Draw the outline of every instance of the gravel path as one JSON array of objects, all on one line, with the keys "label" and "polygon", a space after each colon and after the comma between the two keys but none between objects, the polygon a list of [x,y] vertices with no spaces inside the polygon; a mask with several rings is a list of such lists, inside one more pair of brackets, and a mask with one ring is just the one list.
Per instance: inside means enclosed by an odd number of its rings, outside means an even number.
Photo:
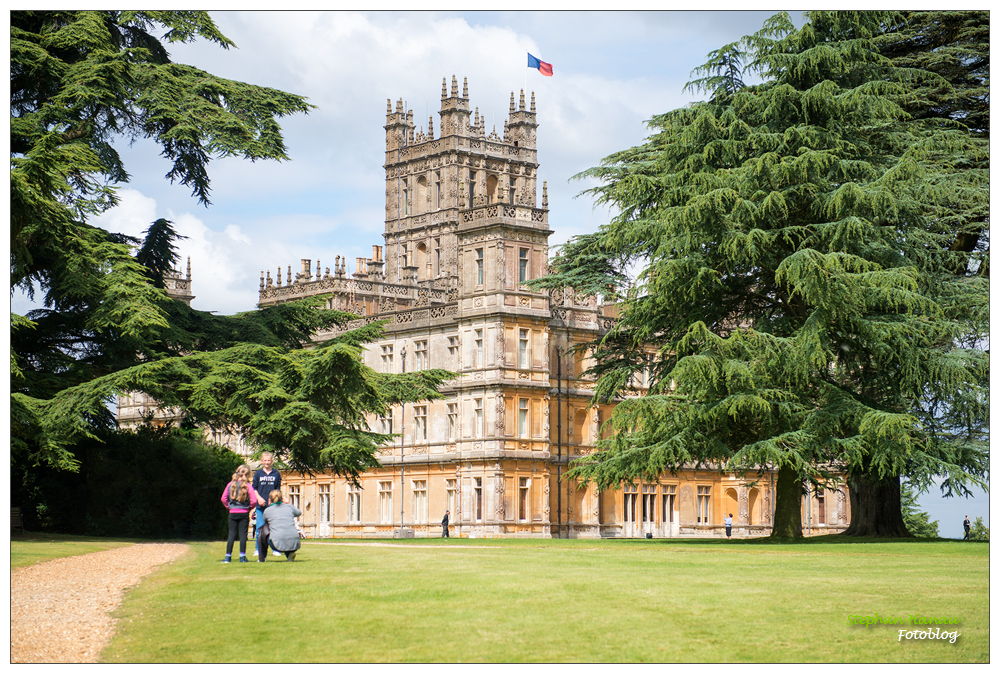
[{"label": "gravel path", "polygon": [[11,570],[11,663],[95,663],[114,632],[114,621],[110,615],[120,604],[127,588],[135,585],[158,565],[173,561],[189,548],[183,544],[139,544],[89,554],[57,559]]}]

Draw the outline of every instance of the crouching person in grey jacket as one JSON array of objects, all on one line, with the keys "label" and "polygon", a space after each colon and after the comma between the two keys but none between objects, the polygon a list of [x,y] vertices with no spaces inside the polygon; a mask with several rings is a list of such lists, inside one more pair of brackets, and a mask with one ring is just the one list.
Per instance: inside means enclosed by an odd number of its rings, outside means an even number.
[{"label": "crouching person in grey jacket", "polygon": [[280,489],[273,489],[269,494],[269,505],[264,511],[264,517],[269,529],[269,542],[275,551],[286,555],[287,561],[293,562],[300,545],[300,539],[294,518],[303,514],[296,506],[282,503],[282,493]]}]

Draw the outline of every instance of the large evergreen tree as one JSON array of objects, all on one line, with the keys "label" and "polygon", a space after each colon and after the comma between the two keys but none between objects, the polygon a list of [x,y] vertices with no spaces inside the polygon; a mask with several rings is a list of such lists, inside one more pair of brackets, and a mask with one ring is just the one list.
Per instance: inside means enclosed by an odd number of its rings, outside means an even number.
[{"label": "large evergreen tree", "polygon": [[362,344],[378,338],[382,325],[373,323],[312,349],[310,338],[319,328],[344,327],[351,314],[321,310],[322,297],[227,317],[196,311],[166,296],[162,276],[176,263],[176,233],[164,218],[153,223],[141,241],[92,226],[87,219],[116,204],[115,188],[129,177],[114,145],[146,137],[157,142],[172,165],[166,177],[191,187],[194,197],[208,206],[210,184],[207,167],[212,158],[238,156],[253,160],[287,158],[277,119],[311,108],[304,98],[273,89],[227,80],[170,60],[165,44],[203,38],[227,48],[232,45],[204,12],[22,11],[11,14],[11,288],[41,300],[42,307],[25,316],[11,315],[11,427],[13,460],[69,469],[78,467],[73,444],[114,424],[106,405],[117,393],[143,390],[166,405],[184,407],[191,421],[240,430],[258,447],[274,451],[295,469],[331,469],[349,477],[377,464],[376,451],[385,436],[369,432],[364,414],[384,412],[389,404],[433,397],[446,372],[437,370],[394,377],[375,374],[361,363]]},{"label": "large evergreen tree", "polygon": [[939,521],[931,521],[928,513],[919,510],[919,504],[917,500],[917,495],[909,484],[905,482],[901,484],[901,507],[903,519],[908,532],[915,537],[928,538],[939,538]]},{"label": "large evergreen tree", "polygon": [[[712,98],[653,118],[647,143],[611,156],[584,174],[603,183],[588,191],[619,214],[596,233],[572,239],[552,262],[552,274],[537,285],[552,288],[573,286],[580,292],[620,300],[620,323],[592,345],[600,378],[594,396],[606,400],[628,395],[631,376],[646,365],[638,355],[647,344],[658,346],[649,396],[623,399],[608,422],[614,431],[597,453],[580,460],[570,475],[607,487],[701,463],[744,472],[773,467],[778,471],[774,536],[801,536],[801,482],[829,483],[832,473],[846,471],[851,485],[852,534],[907,536],[900,511],[899,475],[909,475],[918,483],[940,473],[955,487],[981,480],[988,468],[981,414],[988,401],[988,356],[977,348],[987,331],[988,279],[965,270],[982,268],[982,250],[952,250],[956,230],[941,216],[959,184],[977,209],[987,200],[987,144],[960,123],[910,114],[915,91],[950,86],[945,77],[928,70],[898,64],[880,52],[880,37],[910,25],[900,13],[811,12],[800,30],[783,13],[771,18],[760,32],[712,54],[693,85]],[[745,61],[764,83],[746,86],[734,66]],[[953,410],[948,424],[935,423],[934,404]],[[635,286],[625,272],[640,267]]]}]

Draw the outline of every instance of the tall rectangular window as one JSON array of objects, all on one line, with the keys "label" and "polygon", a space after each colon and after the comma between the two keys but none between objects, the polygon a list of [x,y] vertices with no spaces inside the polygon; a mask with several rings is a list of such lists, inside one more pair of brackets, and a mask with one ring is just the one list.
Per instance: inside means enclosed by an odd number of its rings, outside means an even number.
[{"label": "tall rectangular window", "polygon": [[414,406],[414,442],[425,442],[427,439],[427,406]]},{"label": "tall rectangular window", "polygon": [[529,488],[530,482],[529,478],[523,477],[519,477],[518,500],[518,519],[521,521],[527,521],[529,518]]},{"label": "tall rectangular window", "polygon": [[662,517],[661,521],[664,523],[673,523],[674,519],[674,512],[676,492],[676,487],[673,485],[664,485],[662,488]]},{"label": "tall rectangular window", "polygon": [[818,524],[826,524],[825,496],[823,491],[817,491],[816,494],[817,505],[818,515]]},{"label": "tall rectangular window", "polygon": [[634,523],[636,520],[636,506],[638,491],[637,485],[623,484],[623,521],[626,523]]},{"label": "tall rectangular window", "polygon": [[529,331],[526,329],[519,329],[518,356],[518,367],[522,369],[529,369],[531,366],[530,362],[529,339]]},{"label": "tall rectangular window", "polygon": [[403,200],[403,214],[404,216],[409,214],[409,191],[406,189],[404,189],[402,194]]},{"label": "tall rectangular window", "polygon": [[436,204],[436,208],[441,209],[441,182],[440,173],[435,174],[436,179],[435,186],[436,197],[435,198]]},{"label": "tall rectangular window", "polygon": [[483,497],[482,478],[474,478],[475,515],[475,519],[478,523],[482,521],[483,503]]},{"label": "tall rectangular window", "polygon": [[413,499],[413,522],[424,524],[427,522],[427,485],[426,480],[414,480],[412,483]]},{"label": "tall rectangular window", "polygon": [[[288,489],[289,489],[289,498],[290,504],[301,510],[300,496],[301,494],[301,485],[290,485]],[[300,518],[296,518],[297,522]]]},{"label": "tall rectangular window", "polygon": [[645,524],[654,522],[655,518],[656,485],[643,484],[642,489],[642,520]]},{"label": "tall rectangular window", "polygon": [[[436,276],[440,276],[441,272],[441,245],[440,238],[435,238],[434,243],[434,274]],[[439,199],[440,202],[440,196]]]},{"label": "tall rectangular window", "polygon": [[459,343],[458,336],[448,337],[449,344],[448,348],[449,352],[449,366],[453,371],[458,369],[458,361]]},{"label": "tall rectangular window", "polygon": [[519,282],[523,283],[528,280],[529,249],[525,248],[521,248],[519,251]]},{"label": "tall rectangular window", "polygon": [[484,285],[484,249],[480,248],[475,250],[476,254],[476,263],[477,285]]},{"label": "tall rectangular window", "polygon": [[382,345],[382,355],[383,373],[393,373],[393,345]]},{"label": "tall rectangular window", "polygon": [[480,368],[484,366],[485,361],[484,357],[483,338],[483,329],[475,329],[474,352],[474,361],[473,366],[476,368]]},{"label": "tall rectangular window", "polygon": [[711,488],[707,486],[699,486],[697,489],[697,522],[701,524],[708,524],[711,520],[711,512],[710,492]]},{"label": "tall rectangular window", "polygon": [[446,479],[446,495],[447,509],[451,514],[453,519],[457,520],[456,511],[456,502],[457,491],[456,487],[457,481],[454,479]]},{"label": "tall rectangular window", "polygon": [[330,484],[318,485],[319,497],[319,509],[320,521],[325,522],[329,522],[331,518]]},{"label": "tall rectangular window", "polygon": [[476,183],[476,171],[470,171],[469,178],[469,202],[468,207],[472,209],[475,205]]},{"label": "tall rectangular window", "polygon": [[391,524],[393,520],[392,493],[393,483],[390,481],[379,481],[379,522],[383,524]]},{"label": "tall rectangular window", "polygon": [[483,400],[482,398],[476,398],[474,401],[474,438],[482,438],[484,433],[483,426],[484,419]]},{"label": "tall rectangular window", "polygon": [[415,371],[425,370],[429,368],[427,340],[415,341]]},{"label": "tall rectangular window", "polygon": [[380,425],[380,432],[384,434],[389,435],[393,433],[393,420],[391,414],[385,416],[379,417]]},{"label": "tall rectangular window", "polygon": [[529,409],[528,407],[529,403],[528,399],[522,399],[519,399],[518,418],[518,436],[522,438],[528,437],[529,433]]},{"label": "tall rectangular window", "polygon": [[458,408],[457,403],[449,403],[447,406],[447,423],[448,435],[447,437],[448,441],[455,441],[457,432]]},{"label": "tall rectangular window", "polygon": [[348,487],[348,522],[353,523],[360,523],[361,519],[361,491],[358,486],[349,484]]}]

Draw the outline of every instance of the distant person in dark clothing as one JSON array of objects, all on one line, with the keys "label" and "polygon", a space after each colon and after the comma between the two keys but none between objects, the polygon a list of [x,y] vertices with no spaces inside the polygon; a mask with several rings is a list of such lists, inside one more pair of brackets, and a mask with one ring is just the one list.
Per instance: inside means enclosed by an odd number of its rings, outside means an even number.
[{"label": "distant person in dark clothing", "polygon": [[724,518],[724,521],[727,539],[731,539],[732,524],[733,520],[732,513],[728,513],[728,517]]},{"label": "distant person in dark clothing", "polygon": [[970,538],[971,524],[968,516],[966,516],[964,520],[963,526],[964,526],[965,535],[963,540],[969,540]]},{"label": "distant person in dark clothing", "polygon": [[449,532],[448,528],[449,524],[449,515],[450,511],[446,511],[441,523],[442,525],[442,538],[449,538]]}]

